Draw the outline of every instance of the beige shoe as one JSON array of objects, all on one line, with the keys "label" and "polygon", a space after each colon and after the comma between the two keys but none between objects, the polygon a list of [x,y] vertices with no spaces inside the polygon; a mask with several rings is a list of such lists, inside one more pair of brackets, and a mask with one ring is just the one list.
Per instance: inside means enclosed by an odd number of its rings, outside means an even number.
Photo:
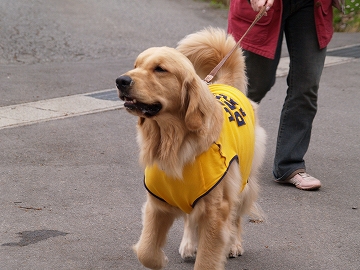
[{"label": "beige shoe", "polygon": [[308,174],[304,172],[302,172],[297,174],[291,178],[284,181],[281,181],[281,183],[285,183],[294,184],[298,189],[305,190],[315,190],[320,188],[321,186],[321,182],[317,178],[313,177]]}]

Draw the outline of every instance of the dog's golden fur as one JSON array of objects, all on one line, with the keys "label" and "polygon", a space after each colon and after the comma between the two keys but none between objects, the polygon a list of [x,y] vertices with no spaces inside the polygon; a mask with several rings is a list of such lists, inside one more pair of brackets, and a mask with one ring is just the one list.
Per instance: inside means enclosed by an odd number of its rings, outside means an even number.
[{"label": "dog's golden fur", "polygon": [[[223,121],[222,107],[209,90],[207,84],[202,80],[221,60],[235,44],[233,37],[226,35],[224,30],[209,28],[181,39],[176,49],[166,47],[150,48],[139,55],[135,63],[135,68],[123,74],[132,80],[125,93],[119,93],[120,97],[131,104],[127,107],[129,112],[139,117],[138,126],[138,141],[140,148],[140,162],[145,166],[156,164],[170,176],[181,178],[184,165],[192,161],[201,153],[207,150],[220,134]],[[183,258],[196,256],[194,269],[223,269],[227,256],[236,257],[243,253],[241,242],[241,217],[255,209],[258,191],[257,174],[263,159],[265,146],[265,133],[256,120],[255,135],[255,152],[250,177],[244,190],[240,193],[241,175],[237,161],[231,164],[225,177],[210,193],[199,200],[190,214],[186,215],[176,208],[148,194],[143,210],[143,228],[139,241],[133,248],[143,266],[153,269],[161,269],[166,265],[167,259],[162,249],[165,244],[167,233],[176,217],[185,216],[184,234],[180,245],[179,252]],[[247,83],[243,56],[241,49],[237,49],[214,78],[214,82],[231,85],[245,92]],[[136,107],[136,103],[145,104],[161,104],[161,109],[156,114],[149,116]],[[256,104],[252,105],[256,111]]]}]

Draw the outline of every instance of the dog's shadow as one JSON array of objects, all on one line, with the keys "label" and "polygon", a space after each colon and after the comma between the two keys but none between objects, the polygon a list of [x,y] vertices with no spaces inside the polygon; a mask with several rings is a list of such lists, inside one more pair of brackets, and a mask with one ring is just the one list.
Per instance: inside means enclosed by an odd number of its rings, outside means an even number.
[{"label": "dog's shadow", "polygon": [[31,245],[29,244],[34,244],[48,239],[52,237],[63,236],[65,236],[69,233],[62,232],[55,230],[36,230],[34,231],[25,231],[16,233],[21,237],[21,238],[19,242],[17,242],[5,243],[0,246],[5,246],[12,247],[17,246],[21,247]]}]

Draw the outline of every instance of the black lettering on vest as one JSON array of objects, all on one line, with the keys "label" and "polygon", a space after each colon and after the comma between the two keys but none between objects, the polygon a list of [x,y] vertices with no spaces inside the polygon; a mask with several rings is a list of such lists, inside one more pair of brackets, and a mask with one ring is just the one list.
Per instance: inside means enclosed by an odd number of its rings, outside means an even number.
[{"label": "black lettering on vest", "polygon": [[232,112],[226,107],[225,106],[223,107],[225,111],[229,114],[228,120],[231,122],[235,120],[233,116],[232,117]]},{"label": "black lettering on vest", "polygon": [[228,115],[228,119],[230,122],[235,121],[239,127],[247,124],[246,123],[244,119],[246,115],[245,111],[240,107],[236,106],[238,105],[233,99],[222,94],[217,94],[219,95],[215,95],[216,98],[223,107],[225,111]]}]

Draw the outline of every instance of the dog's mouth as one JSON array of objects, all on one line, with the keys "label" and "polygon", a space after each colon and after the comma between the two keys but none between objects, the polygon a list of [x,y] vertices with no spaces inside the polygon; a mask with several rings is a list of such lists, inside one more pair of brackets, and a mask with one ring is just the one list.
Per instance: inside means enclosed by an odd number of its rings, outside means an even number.
[{"label": "dog's mouth", "polygon": [[124,107],[130,112],[141,114],[147,117],[152,117],[158,114],[162,108],[162,107],[161,103],[158,103],[148,104],[137,101],[138,100],[126,96],[121,94],[120,99],[124,101]]}]

